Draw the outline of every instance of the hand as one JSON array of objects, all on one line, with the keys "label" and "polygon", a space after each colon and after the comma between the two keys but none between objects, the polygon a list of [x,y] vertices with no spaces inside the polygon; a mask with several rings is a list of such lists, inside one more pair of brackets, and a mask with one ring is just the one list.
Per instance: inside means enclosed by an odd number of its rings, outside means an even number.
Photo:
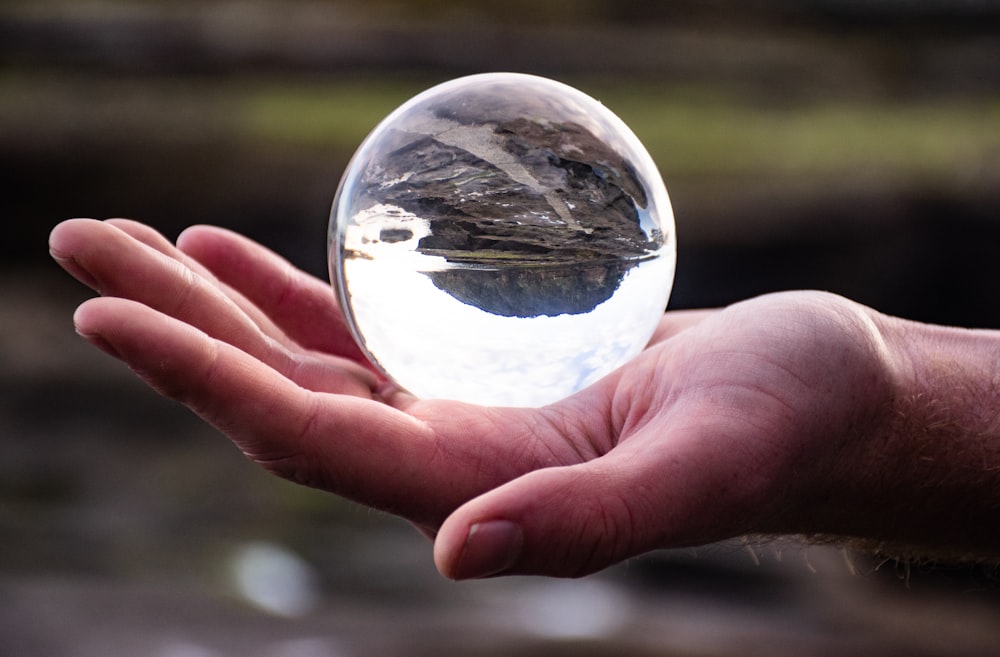
[{"label": "hand", "polygon": [[877,467],[857,468],[867,458],[865,437],[887,424],[898,377],[887,356],[876,312],[831,294],[800,292],[761,297],[720,311],[667,313],[649,347],[639,357],[591,387],[562,401],[540,409],[490,408],[443,400],[418,400],[381,379],[367,365],[349,335],[329,285],[308,276],[266,249],[234,233],[211,227],[189,228],[174,246],[150,228],[127,220],[73,220],[57,226],[50,238],[51,254],[66,270],[105,296],[85,302],[74,315],[79,334],[124,362],[160,393],[182,402],[226,434],[250,458],[277,475],[403,516],[435,538],[435,561],[443,575],[459,578],[515,573],[577,576],[655,548],[699,544],[749,533],[828,532],[849,527],[829,501],[844,480],[861,484],[876,477]]}]

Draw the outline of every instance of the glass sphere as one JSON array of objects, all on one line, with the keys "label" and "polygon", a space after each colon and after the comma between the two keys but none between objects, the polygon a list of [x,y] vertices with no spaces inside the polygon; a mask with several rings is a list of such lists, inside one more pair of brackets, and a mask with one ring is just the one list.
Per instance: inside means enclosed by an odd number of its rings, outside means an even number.
[{"label": "glass sphere", "polygon": [[674,222],[667,191],[651,157],[628,127],[598,101],[565,84],[526,74],[491,73],[454,79],[415,96],[383,120],[360,146],[344,174],[333,205],[329,233],[330,275],[355,338],[377,368],[406,390],[421,398],[447,398],[488,405],[539,406],[561,399],[600,379],[642,351],[667,306],[675,268]]}]

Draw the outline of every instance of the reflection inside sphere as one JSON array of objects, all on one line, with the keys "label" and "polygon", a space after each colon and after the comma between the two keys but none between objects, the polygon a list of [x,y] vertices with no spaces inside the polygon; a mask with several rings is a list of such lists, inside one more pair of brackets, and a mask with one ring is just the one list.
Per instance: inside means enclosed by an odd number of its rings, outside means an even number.
[{"label": "reflection inside sphere", "polygon": [[552,402],[593,382],[637,354],[648,340],[667,304],[675,265],[673,220],[665,187],[648,154],[628,128],[601,104],[571,87],[538,77],[513,74],[488,74],[458,79],[423,92],[387,117],[362,144],[344,175],[334,205],[330,227],[331,275],[356,339],[375,364],[397,383],[418,396],[457,399],[485,404],[534,406]]}]

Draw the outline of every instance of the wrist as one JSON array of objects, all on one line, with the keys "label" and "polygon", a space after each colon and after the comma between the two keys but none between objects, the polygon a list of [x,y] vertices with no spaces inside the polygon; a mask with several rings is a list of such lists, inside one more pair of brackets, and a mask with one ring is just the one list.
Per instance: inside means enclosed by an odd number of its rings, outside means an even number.
[{"label": "wrist", "polygon": [[934,557],[997,556],[1000,552],[1000,340],[999,332],[940,327],[881,315],[873,315],[884,345],[881,364],[892,392],[859,443],[858,461],[845,486],[854,502],[845,509],[851,517],[840,517],[844,532],[901,554]]}]

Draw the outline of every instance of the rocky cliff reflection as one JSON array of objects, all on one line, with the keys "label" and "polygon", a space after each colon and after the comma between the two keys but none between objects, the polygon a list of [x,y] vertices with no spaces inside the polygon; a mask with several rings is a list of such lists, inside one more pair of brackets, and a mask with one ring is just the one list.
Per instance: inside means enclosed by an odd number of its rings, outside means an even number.
[{"label": "rocky cliff reflection", "polygon": [[619,287],[627,271],[637,264],[633,261],[611,261],[607,262],[587,262],[570,265],[502,266],[495,269],[457,268],[427,273],[435,286],[462,302],[493,314],[508,317],[526,317],[572,315],[590,312],[598,305],[609,299]]},{"label": "rocky cliff reflection", "polygon": [[[415,252],[441,259],[454,267],[428,273],[436,286],[464,302],[496,315],[524,317],[587,313],[613,295],[626,272],[642,260],[655,257],[665,238],[654,225],[645,230],[640,219],[648,203],[644,184],[633,165],[581,124],[569,121],[557,122],[544,118],[545,106],[526,97],[515,117],[496,116],[510,100],[509,90],[490,88],[474,93],[457,109],[445,103],[429,107],[425,116],[406,129],[393,129],[386,137],[392,145],[381,166],[366,169],[360,180],[361,195],[398,210],[397,215],[420,217],[428,222],[428,233],[415,244]],[[381,240],[407,240],[414,234],[407,228],[382,229]],[[525,103],[543,116],[534,119],[523,116]]]}]

